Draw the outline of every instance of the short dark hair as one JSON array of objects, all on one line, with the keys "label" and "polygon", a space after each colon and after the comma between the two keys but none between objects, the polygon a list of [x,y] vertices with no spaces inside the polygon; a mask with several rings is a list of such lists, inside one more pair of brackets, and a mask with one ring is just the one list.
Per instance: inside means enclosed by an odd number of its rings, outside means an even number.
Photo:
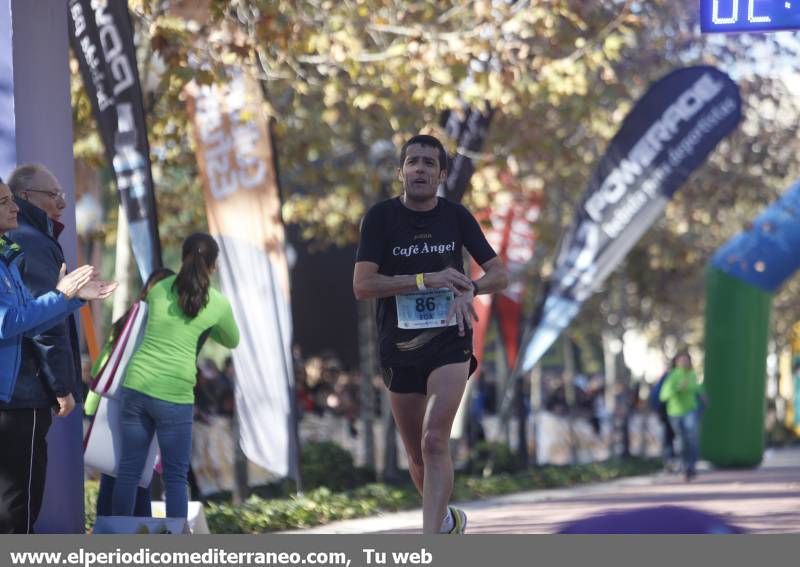
[{"label": "short dark hair", "polygon": [[436,148],[439,154],[439,160],[440,170],[447,170],[448,162],[448,158],[447,153],[442,143],[435,136],[419,134],[411,137],[403,144],[400,155],[400,166],[401,168],[405,160],[408,147],[413,144],[418,144],[424,146]]}]

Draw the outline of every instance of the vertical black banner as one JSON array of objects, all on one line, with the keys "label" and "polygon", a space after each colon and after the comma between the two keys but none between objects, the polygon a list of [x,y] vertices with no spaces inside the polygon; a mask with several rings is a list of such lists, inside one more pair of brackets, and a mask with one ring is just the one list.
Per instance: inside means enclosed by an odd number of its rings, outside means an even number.
[{"label": "vertical black banner", "polygon": [[[487,103],[483,103],[481,108],[464,103],[460,112],[454,111],[443,112],[440,123],[449,137],[457,141],[458,149],[449,166],[447,178],[444,185],[444,195],[449,201],[460,202],[468,187],[471,177],[474,172],[473,156],[480,151],[487,135],[489,126],[495,110]],[[473,79],[473,72],[485,72],[489,69],[498,70],[500,66],[497,60],[493,60],[491,53],[483,53],[478,58],[471,60],[469,74],[465,83],[470,83]],[[492,5],[503,3],[510,7],[517,5],[517,0],[493,0]],[[524,9],[526,3],[513,9]],[[490,36],[484,36],[485,40]]]},{"label": "vertical black banner", "polygon": [[445,198],[456,203],[461,201],[469,184],[470,179],[475,169],[472,158],[482,147],[487,134],[493,111],[487,103],[482,111],[465,104],[460,113],[452,111],[443,114],[441,122],[448,136],[456,140],[458,145],[457,154],[452,158],[445,183]]},{"label": "vertical black banner", "polygon": [[106,151],[106,156],[113,169],[121,201],[129,223],[131,244],[141,278],[145,281],[153,269],[162,265],[156,208],[141,88],[137,68],[132,26],[126,0],[69,0],[69,32],[71,44],[78,61],[86,90],[92,102],[95,117]]}]

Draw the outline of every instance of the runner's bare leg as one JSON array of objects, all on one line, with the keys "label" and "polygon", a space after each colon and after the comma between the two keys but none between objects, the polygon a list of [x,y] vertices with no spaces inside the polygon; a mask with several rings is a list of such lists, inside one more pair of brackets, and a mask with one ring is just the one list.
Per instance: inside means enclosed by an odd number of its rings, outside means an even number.
[{"label": "runner's bare leg", "polygon": [[427,407],[423,424],[422,437],[422,453],[424,465],[423,502],[423,532],[432,534],[439,532],[452,493],[454,476],[452,460],[449,448],[449,442],[452,425],[466,386],[469,365],[469,361],[448,365],[435,369],[429,377],[427,387]]},{"label": "runner's bare leg", "polygon": [[427,400],[423,394],[411,393],[400,393],[388,392],[393,415],[402,439],[405,449],[409,466],[409,472],[415,485],[421,496],[423,493],[424,465],[422,451],[422,434]]}]

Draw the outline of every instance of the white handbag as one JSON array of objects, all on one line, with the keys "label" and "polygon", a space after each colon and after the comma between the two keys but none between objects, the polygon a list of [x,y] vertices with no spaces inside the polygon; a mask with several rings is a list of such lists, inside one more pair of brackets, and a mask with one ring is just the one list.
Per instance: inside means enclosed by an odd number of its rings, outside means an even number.
[{"label": "white handbag", "polygon": [[[147,304],[140,300],[132,308],[105,364],[92,384],[92,390],[99,394],[101,398],[93,421],[87,430],[84,439],[84,463],[100,472],[116,477],[121,453],[121,442],[120,421],[122,405],[119,396],[128,363],[141,342],[145,330],[147,318]],[[149,486],[158,452],[157,440],[154,435],[139,483],[143,488]]]}]

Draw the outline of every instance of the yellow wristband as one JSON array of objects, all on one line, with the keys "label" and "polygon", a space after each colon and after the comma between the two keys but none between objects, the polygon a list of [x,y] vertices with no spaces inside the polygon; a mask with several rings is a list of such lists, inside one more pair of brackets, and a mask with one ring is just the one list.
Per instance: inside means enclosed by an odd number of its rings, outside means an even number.
[{"label": "yellow wristband", "polygon": [[424,290],[426,289],[424,281],[424,273],[417,273],[415,277],[416,281],[416,285],[418,290]]}]

